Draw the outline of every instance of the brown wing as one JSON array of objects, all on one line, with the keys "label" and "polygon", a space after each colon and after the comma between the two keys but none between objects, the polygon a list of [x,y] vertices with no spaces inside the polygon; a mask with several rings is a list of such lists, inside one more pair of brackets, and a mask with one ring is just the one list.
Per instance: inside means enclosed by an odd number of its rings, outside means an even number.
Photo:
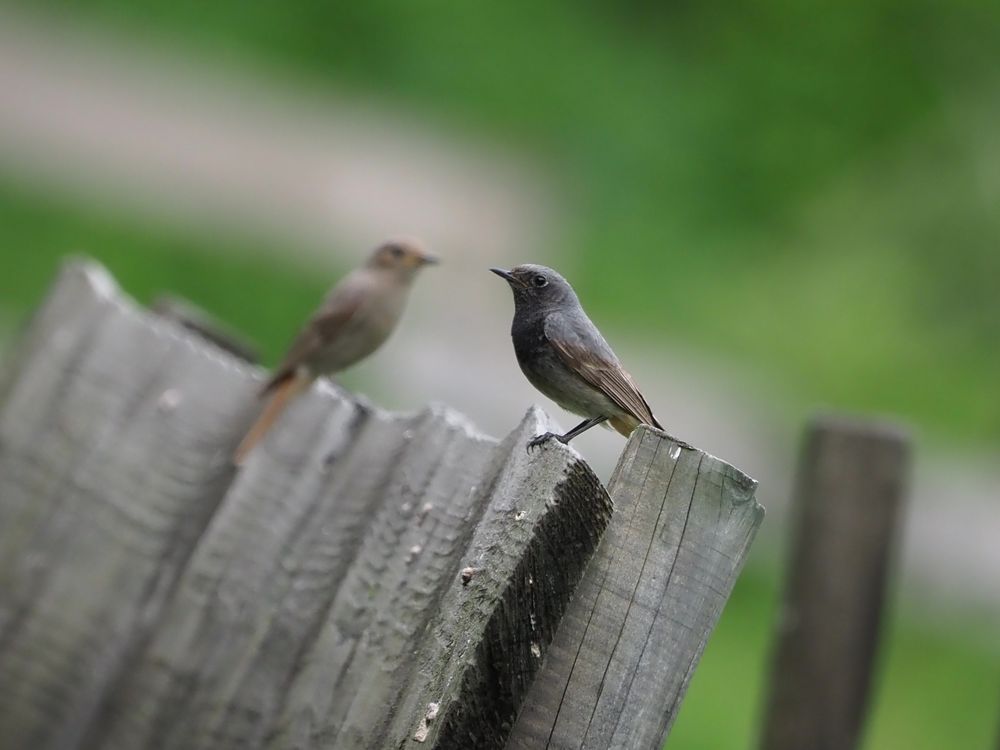
[{"label": "brown wing", "polygon": [[546,337],[565,364],[590,384],[597,388],[622,410],[630,414],[644,424],[663,429],[656,419],[633,378],[621,365],[595,327],[588,321],[595,339],[589,346],[584,346],[582,337],[559,316],[560,320],[547,322],[545,329]]},{"label": "brown wing", "polygon": [[361,285],[345,279],[345,283],[337,287],[324,304],[309,320],[293,342],[281,363],[264,386],[262,393],[266,394],[294,375],[299,367],[306,364],[324,348],[331,345],[359,308],[363,297]]}]

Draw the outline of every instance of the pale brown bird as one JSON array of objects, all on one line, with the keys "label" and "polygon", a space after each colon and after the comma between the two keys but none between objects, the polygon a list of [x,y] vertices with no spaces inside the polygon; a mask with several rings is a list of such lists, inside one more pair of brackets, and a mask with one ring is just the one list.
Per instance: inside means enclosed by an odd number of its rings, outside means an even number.
[{"label": "pale brown bird", "polygon": [[364,265],[348,274],[330,291],[322,305],[301,330],[282,362],[264,386],[261,395],[269,398],[262,412],[235,452],[234,463],[240,465],[252,449],[264,436],[293,398],[307,388],[315,378],[340,372],[370,355],[385,342],[398,323],[417,273],[422,267],[439,262],[415,241],[394,240],[377,247]]}]

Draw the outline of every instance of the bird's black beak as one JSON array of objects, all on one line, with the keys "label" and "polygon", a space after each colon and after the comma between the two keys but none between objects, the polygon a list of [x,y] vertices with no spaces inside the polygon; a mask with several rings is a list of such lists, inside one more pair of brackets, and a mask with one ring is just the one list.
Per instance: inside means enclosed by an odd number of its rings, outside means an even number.
[{"label": "bird's black beak", "polygon": [[489,270],[504,279],[511,284],[516,284],[522,287],[526,285],[508,271],[500,268],[490,268]]},{"label": "bird's black beak", "polygon": [[436,256],[428,253],[424,253],[420,258],[420,265],[437,265],[441,263],[440,259]]}]

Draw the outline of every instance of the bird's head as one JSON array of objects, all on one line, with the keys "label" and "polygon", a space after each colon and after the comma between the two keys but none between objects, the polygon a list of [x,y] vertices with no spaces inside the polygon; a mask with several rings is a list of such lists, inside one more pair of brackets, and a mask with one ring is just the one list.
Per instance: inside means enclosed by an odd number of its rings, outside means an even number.
[{"label": "bird's head", "polygon": [[438,257],[428,254],[419,241],[411,239],[394,239],[386,242],[377,247],[371,254],[367,263],[368,267],[391,274],[407,281],[411,280],[422,267],[439,263]]},{"label": "bird's head", "polygon": [[551,268],[534,264],[522,264],[507,270],[492,267],[491,271],[507,281],[513,292],[516,310],[543,310],[559,308],[568,304],[573,305],[579,304],[575,292],[567,280]]}]

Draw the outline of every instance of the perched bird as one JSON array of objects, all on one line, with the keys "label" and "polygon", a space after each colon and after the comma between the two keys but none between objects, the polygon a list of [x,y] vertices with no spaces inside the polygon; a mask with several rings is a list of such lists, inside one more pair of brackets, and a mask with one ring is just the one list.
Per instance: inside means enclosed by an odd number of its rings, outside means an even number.
[{"label": "perched bird", "polygon": [[410,289],[419,268],[439,262],[415,241],[396,240],[384,243],[373,251],[365,264],[344,277],[329,293],[323,303],[301,330],[282,362],[264,386],[261,394],[269,399],[261,414],[236,450],[233,461],[239,466],[294,397],[307,388],[317,376],[334,374],[356,363],[371,354],[385,342],[399,321]]},{"label": "perched bird", "polygon": [[641,423],[662,429],[632,377],[622,366],[613,351],[584,311],[572,286],[557,272],[545,266],[526,264],[507,270],[495,268],[489,269],[507,281],[513,292],[515,309],[511,332],[514,348],[520,368],[532,385],[567,411],[587,418],[562,436],[549,432],[532,439],[528,447],[534,447],[552,438],[564,443],[594,426],[605,422],[624,436],[628,436]]}]

